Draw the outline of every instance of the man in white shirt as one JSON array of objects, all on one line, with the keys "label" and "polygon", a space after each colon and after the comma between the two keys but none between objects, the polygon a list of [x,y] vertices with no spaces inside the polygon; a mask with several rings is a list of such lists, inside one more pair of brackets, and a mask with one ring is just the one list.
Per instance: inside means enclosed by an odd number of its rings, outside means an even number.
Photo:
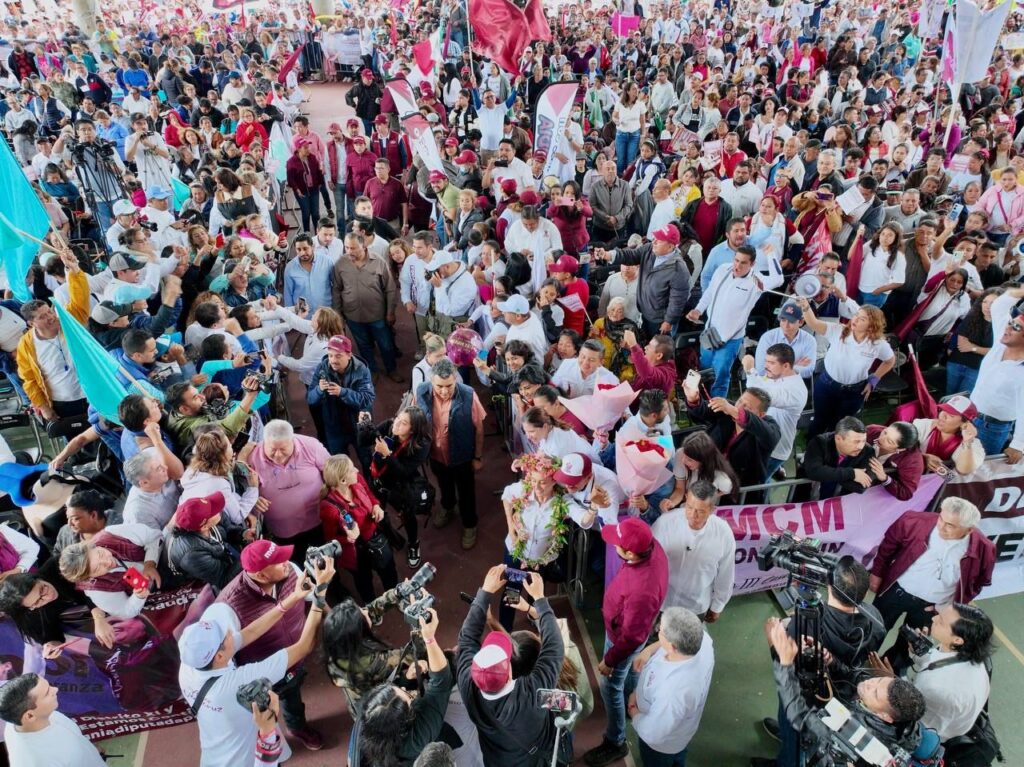
[{"label": "man in white shirt", "polygon": [[661,616],[657,642],[650,645],[640,654],[633,666],[640,669],[635,690],[629,699],[627,708],[637,735],[641,757],[645,765],[684,763],[688,745],[697,731],[709,690],[714,666],[713,642],[696,615],[685,608],[667,607]]},{"label": "man in white shirt", "polygon": [[[179,683],[184,699],[197,714],[201,747],[200,767],[234,767],[253,763],[257,731],[251,712],[237,704],[236,693],[240,686],[264,677],[275,683],[284,679],[290,669],[307,657],[315,645],[318,630],[326,605],[322,595],[334,573],[334,559],[327,558],[317,574],[317,588],[312,593],[304,582],[278,603],[278,609],[269,609],[240,631],[240,619],[228,605],[218,603],[207,608],[198,622],[185,629],[179,641],[181,660]],[[274,653],[263,661],[236,666],[233,657],[242,648],[259,638],[277,623],[288,610],[309,597],[313,593],[313,606],[307,615],[301,635],[296,643]],[[290,757],[290,749],[285,745],[282,761]]]},{"label": "man in white shirt", "polygon": [[764,363],[765,375],[758,374],[754,368],[754,357],[747,355],[741,360],[747,376],[746,386],[764,390],[771,396],[771,404],[766,414],[776,420],[780,429],[780,438],[772,452],[767,466],[766,481],[770,479],[789,458],[792,451],[799,419],[806,407],[809,391],[806,384],[794,368],[794,353],[791,347],[783,343],[771,345],[766,351]]},{"label": "man in white shirt", "polygon": [[[10,763],[19,767],[103,767],[106,763],[98,751],[70,718],[58,712],[58,689],[43,678],[31,672],[6,681],[0,689],[0,718],[8,723],[4,735]],[[252,761],[252,748],[248,758]]]},{"label": "man in white shirt", "polygon": [[433,288],[436,314],[445,317],[453,324],[463,322],[467,319],[479,303],[479,289],[475,280],[461,261],[455,260],[449,252],[440,250],[430,263],[429,281]]},{"label": "man in white shirt", "polygon": [[989,456],[1005,452],[1008,463],[1020,463],[1024,446],[1024,315],[1020,301],[1024,296],[1024,288],[1014,288],[1008,290],[991,304],[991,313],[994,342],[988,352],[983,356],[977,381],[970,395],[980,414],[973,421],[978,430],[978,439]]},{"label": "man in white shirt", "polygon": [[177,483],[169,479],[167,467],[160,455],[153,449],[146,449],[129,459],[124,466],[126,480],[131,486],[123,510],[123,519],[125,523],[145,525],[157,530],[163,530],[171,519],[176,511],[181,491]]},{"label": "man in white shirt", "polygon": [[[531,205],[524,208],[521,218],[509,226],[505,238],[505,248],[508,253],[518,252],[522,254],[538,265],[544,264],[546,259],[555,250],[561,250],[563,246],[561,235],[554,223],[540,215],[536,207]],[[538,289],[538,284],[531,280],[531,293]],[[546,270],[532,269],[536,275],[546,274]],[[524,198],[530,199],[536,195],[530,191]],[[540,263],[532,260],[540,257]]]},{"label": "man in white shirt", "polygon": [[606,383],[614,386],[619,383],[617,377],[602,365],[604,351],[600,342],[589,338],[581,348],[576,358],[563,360],[552,378],[552,383],[567,397],[571,399],[584,395],[593,394],[597,383]]},{"label": "man in white shirt", "polygon": [[656,181],[651,190],[651,195],[655,202],[648,226],[647,233],[647,240],[653,240],[655,231],[662,229],[676,219],[676,202],[671,196],[672,187],[670,180],[662,178]]},{"label": "man in white shirt", "polygon": [[511,296],[506,300],[497,304],[497,308],[501,311],[508,326],[508,330],[505,336],[505,345],[514,340],[523,341],[532,349],[537,359],[544,359],[546,353],[551,345],[548,341],[540,317],[530,311],[529,302],[524,296],[516,294]]},{"label": "man in white shirt", "polygon": [[669,582],[665,605],[690,609],[708,623],[716,622],[732,595],[735,566],[736,542],[728,523],[715,515],[718,493],[710,482],[699,480],[688,485],[684,507],[663,513],[654,523],[652,529],[655,538],[662,546],[669,561]]},{"label": "man in white shirt", "polygon": [[752,166],[749,161],[743,160],[737,164],[733,177],[722,182],[721,197],[731,206],[734,217],[745,218],[752,215],[757,211],[764,194],[762,190],[751,180]]},{"label": "man in white shirt", "polygon": [[[928,636],[938,644],[922,656],[912,655],[913,666],[907,675],[925,698],[926,709],[921,721],[925,726],[935,729],[941,742],[945,743],[970,731],[988,699],[990,692],[990,678],[985,663],[992,651],[993,624],[990,618],[979,608],[967,604],[952,603],[938,610],[932,619]],[[953,755],[948,752],[953,746],[947,748],[947,759]]]},{"label": "man in white shirt", "polygon": [[165,246],[172,245],[179,245],[186,248],[188,244],[185,231],[187,227],[184,222],[178,222],[170,208],[170,200],[173,192],[167,187],[162,185],[153,185],[146,190],[147,200],[147,206],[140,211],[141,217],[152,223],[156,224],[157,230],[151,233],[151,241],[157,254],[161,254]]},{"label": "man in white shirt", "polygon": [[108,247],[111,252],[122,250],[119,238],[122,233],[129,229],[138,225],[137,215],[139,210],[131,201],[122,199],[113,204],[114,222],[107,231],[105,237]]},{"label": "man in white shirt", "polygon": [[526,190],[536,188],[532,172],[528,164],[516,156],[513,142],[508,139],[501,139],[497,147],[497,159],[493,158],[486,164],[482,178],[482,185],[491,187],[494,197],[500,200],[501,181],[507,178],[515,180],[517,184],[517,190],[520,195]]},{"label": "man in white shirt", "polygon": [[614,471],[593,462],[590,457],[582,453],[568,453],[563,458],[560,468],[554,475],[555,481],[566,488],[568,498],[585,509],[596,510],[602,525],[607,524],[617,524],[620,512],[628,510],[628,498],[621,486]]}]

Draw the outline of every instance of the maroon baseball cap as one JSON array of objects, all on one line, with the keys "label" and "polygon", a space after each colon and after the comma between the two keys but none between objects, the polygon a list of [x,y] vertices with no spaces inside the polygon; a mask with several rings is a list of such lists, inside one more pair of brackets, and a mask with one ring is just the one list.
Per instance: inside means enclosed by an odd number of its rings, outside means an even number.
[{"label": "maroon baseball cap", "polygon": [[640,519],[631,517],[615,525],[607,525],[602,528],[601,533],[603,539],[606,543],[618,546],[627,551],[640,554],[647,552],[653,544],[653,536],[650,526]]},{"label": "maroon baseball cap", "polygon": [[540,196],[534,191],[527,188],[520,196],[520,201],[524,205],[538,205],[540,202]]},{"label": "maroon baseball cap", "polygon": [[653,236],[654,240],[665,242],[678,246],[680,242],[680,234],[678,229],[674,226],[670,224],[664,227],[654,231]]},{"label": "maroon baseball cap", "polygon": [[373,79],[373,71],[368,68],[363,68],[360,73],[360,76],[364,78],[368,77]]},{"label": "maroon baseball cap", "polygon": [[243,549],[240,557],[243,570],[248,573],[257,573],[268,567],[289,561],[292,555],[294,546],[290,545],[280,545],[265,539],[260,539],[250,544]]},{"label": "maroon baseball cap", "polygon": [[451,146],[458,147],[459,143],[458,139],[454,136],[448,136],[444,141],[444,146]]},{"label": "maroon baseball cap", "polygon": [[547,267],[550,273],[563,273],[576,274],[578,270],[579,264],[578,260],[574,257],[567,254],[564,254]]},{"label": "maroon baseball cap", "polygon": [[481,647],[473,657],[471,668],[471,678],[482,693],[493,694],[500,692],[508,683],[511,677],[512,642],[510,636],[502,631],[491,631],[482,643]]},{"label": "maroon baseball cap", "polygon": [[388,124],[389,120],[387,116],[383,114],[378,114],[374,120],[374,124],[380,125],[381,124]]},{"label": "maroon baseball cap", "polygon": [[330,338],[327,345],[328,352],[329,351],[344,353],[352,353],[352,342],[348,337],[340,335],[335,335]]},{"label": "maroon baseball cap", "polygon": [[223,512],[225,501],[223,494],[219,491],[208,496],[192,498],[185,501],[179,506],[175,514],[175,526],[181,529],[192,532],[198,532],[203,524],[208,520]]},{"label": "maroon baseball cap", "polygon": [[478,160],[476,153],[471,150],[466,149],[461,151],[456,157],[454,161],[455,163],[460,165],[467,164],[476,164]]},{"label": "maroon baseball cap", "polygon": [[517,189],[517,182],[511,178],[501,179],[500,186],[502,192],[507,195],[514,194]]},{"label": "maroon baseball cap", "polygon": [[346,127],[351,127],[356,126],[357,128],[360,124],[360,121],[355,118],[351,118],[346,121]]},{"label": "maroon baseball cap", "polygon": [[952,415],[961,417],[967,421],[973,420],[978,414],[977,408],[969,398],[963,395],[954,395],[946,401],[939,404],[937,409]]},{"label": "maroon baseball cap", "polygon": [[431,183],[444,181],[448,178],[444,172],[436,170],[430,171],[428,181]]}]

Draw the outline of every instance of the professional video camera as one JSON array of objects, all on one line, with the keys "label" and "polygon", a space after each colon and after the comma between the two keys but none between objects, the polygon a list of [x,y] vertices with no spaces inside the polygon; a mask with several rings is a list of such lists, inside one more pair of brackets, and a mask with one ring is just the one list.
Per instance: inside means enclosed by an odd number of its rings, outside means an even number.
[{"label": "professional video camera", "polygon": [[87,153],[91,152],[101,159],[106,160],[113,158],[116,150],[115,143],[101,139],[97,139],[92,142],[82,142],[70,136],[65,142],[65,146],[72,154],[75,159],[81,161]]},{"label": "professional video camera", "polygon": [[763,571],[778,567],[787,571],[793,580],[810,587],[820,587],[828,584],[830,574],[834,569],[838,561],[837,557],[822,552],[822,541],[811,538],[798,539],[788,530],[783,533],[771,536],[769,540],[756,555],[758,568]]},{"label": "professional video camera", "polygon": [[407,623],[418,629],[421,616],[426,622],[430,620],[429,611],[436,599],[424,588],[436,575],[436,567],[427,561],[413,576],[397,585],[393,590],[395,594],[397,603]]},{"label": "professional video camera", "polygon": [[[824,767],[852,764],[867,764],[876,767],[908,767],[922,750],[930,753],[921,755],[929,759],[942,754],[936,737],[933,744],[922,738],[920,728],[913,729],[915,744],[884,743],[872,734],[871,730],[849,709],[834,697],[823,707],[814,712],[816,718],[823,726],[811,726],[812,731],[818,738],[818,751],[808,757],[808,764]],[[913,755],[905,746],[916,749]]]}]

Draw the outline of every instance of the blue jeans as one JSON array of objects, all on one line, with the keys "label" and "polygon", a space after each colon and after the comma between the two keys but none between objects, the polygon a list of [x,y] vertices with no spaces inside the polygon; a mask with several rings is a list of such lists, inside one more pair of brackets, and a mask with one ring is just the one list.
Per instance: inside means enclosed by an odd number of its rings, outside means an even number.
[{"label": "blue jeans", "polygon": [[972,391],[977,380],[979,372],[978,368],[972,368],[960,363],[947,362],[946,369],[947,374],[946,395],[949,396],[956,393],[965,392],[969,395]]},{"label": "blue jeans", "polygon": [[641,760],[644,767],[685,767],[686,762],[687,748],[675,754],[667,754],[653,750],[645,741],[638,737],[638,743],[641,756]]},{"label": "blue jeans", "polygon": [[779,727],[780,748],[776,758],[776,767],[799,767],[801,762],[800,755],[800,738],[799,733],[792,725],[786,716],[785,710],[780,699],[778,709],[777,720]]},{"label": "blue jeans", "polygon": [[640,140],[640,131],[629,132],[617,131],[615,141],[615,150],[618,176],[622,177],[626,169],[635,159],[638,152]]},{"label": "blue jeans", "polygon": [[[640,647],[625,660],[614,668],[609,676],[600,678],[600,691],[607,715],[607,725],[604,737],[609,743],[620,744],[626,740],[625,720],[626,716],[626,702],[628,695],[636,686],[638,674],[632,671],[632,663],[637,655],[644,648]],[[604,654],[611,648],[612,644],[606,636]]]},{"label": "blue jeans", "polygon": [[346,192],[346,188],[344,184],[336,184],[334,188],[334,193],[336,224],[339,234],[344,233],[347,220],[352,217],[352,203],[348,198]]},{"label": "blue jeans", "polygon": [[307,195],[300,195],[296,193],[295,197],[300,207],[302,224],[303,230],[310,233],[315,232],[320,215],[319,199],[317,190],[314,190]]},{"label": "blue jeans", "polygon": [[395,371],[396,365],[394,341],[389,328],[384,319],[371,322],[356,322],[349,319],[348,326],[356,342],[360,355],[373,374],[377,372],[374,349],[374,343],[380,350],[385,370],[389,374]]},{"label": "blue jeans", "polygon": [[771,482],[772,477],[779,468],[785,463],[785,459],[769,458],[767,465],[767,469],[765,483]]},{"label": "blue jeans", "polygon": [[114,202],[105,202],[97,200],[93,212],[100,230],[104,235],[101,239],[105,248],[107,244],[105,235],[112,225],[114,221],[113,206]]},{"label": "blue jeans", "polygon": [[888,297],[888,292],[880,295],[875,295],[868,293],[860,292],[860,300],[861,304],[874,306],[880,308],[885,304]]},{"label": "blue jeans", "polygon": [[711,397],[726,397],[729,390],[731,379],[731,370],[741,348],[743,339],[737,338],[729,341],[719,349],[713,350],[701,349],[700,364],[702,368],[713,368],[715,375],[715,381],[710,391]]},{"label": "blue jeans", "polygon": [[1006,422],[998,423],[980,414],[973,420],[978,432],[978,439],[985,449],[986,455],[997,455],[1002,453],[1010,437],[1015,422]]}]

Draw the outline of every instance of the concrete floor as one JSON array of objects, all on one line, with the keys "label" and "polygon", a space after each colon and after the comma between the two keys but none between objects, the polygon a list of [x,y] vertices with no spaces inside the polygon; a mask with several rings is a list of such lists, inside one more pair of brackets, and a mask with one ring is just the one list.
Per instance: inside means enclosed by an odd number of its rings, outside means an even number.
[{"label": "concrete floor", "polygon": [[[717,661],[712,689],[699,732],[690,746],[688,763],[697,767],[745,767],[751,755],[772,756],[775,744],[761,730],[760,718],[775,715],[776,701],[762,626],[765,619],[779,612],[767,594],[758,594],[732,600],[719,622],[711,626]],[[477,547],[467,555],[460,547],[457,523],[442,531],[427,528],[423,534],[422,557],[438,566],[438,576],[430,591],[443,596],[439,603],[441,625],[439,637],[443,644],[453,645],[466,609],[457,597],[459,591],[474,592],[488,567],[501,560],[505,527],[495,492],[511,481],[508,456],[503,453],[496,438],[486,440],[484,471],[479,476],[480,537]],[[1024,765],[1024,731],[1018,724],[1024,712],[1019,693],[1024,683],[1024,619],[1023,600],[1020,595],[985,601],[982,606],[996,620],[1000,649],[995,659],[995,680],[991,709],[1009,767]],[[351,725],[341,696],[326,678],[321,657],[316,656],[308,663],[311,671],[304,693],[310,722],[325,734],[326,748],[314,754],[298,747],[289,763],[295,767],[336,767],[345,763],[344,748]],[[108,753],[122,755],[107,762],[113,767],[198,765],[199,747],[195,724],[103,742]],[[557,614],[567,617],[589,660],[591,681],[597,684],[593,647],[604,641],[599,612],[599,589],[588,590],[582,610],[574,611],[566,599],[555,599]],[[307,87],[311,98],[308,107],[314,129],[325,135],[327,124],[352,113],[343,100],[344,86],[330,84]],[[596,711],[577,728],[576,757],[599,743],[605,719],[598,695]],[[382,418],[395,411],[403,388],[382,378],[374,417]],[[407,315],[399,313],[399,345],[409,352],[399,363],[404,371],[412,365],[413,329]],[[293,380],[292,421],[304,434],[314,432]],[[404,625],[399,617],[389,615],[382,634],[393,642],[403,641]]]}]

